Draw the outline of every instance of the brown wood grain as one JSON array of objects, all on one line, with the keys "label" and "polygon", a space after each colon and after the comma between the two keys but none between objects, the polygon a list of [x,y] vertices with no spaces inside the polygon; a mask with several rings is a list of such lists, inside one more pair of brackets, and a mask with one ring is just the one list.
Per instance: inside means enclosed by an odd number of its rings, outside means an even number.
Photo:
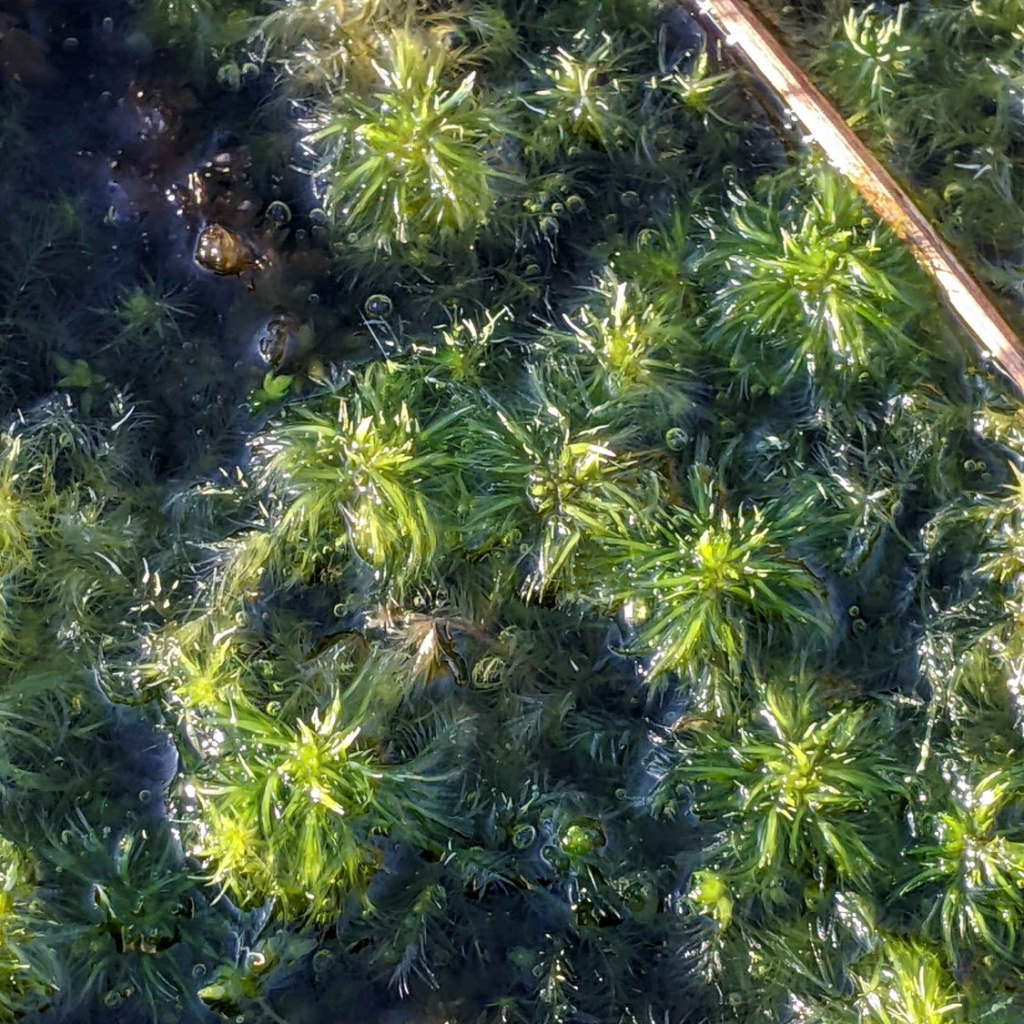
[{"label": "brown wood grain", "polygon": [[693,7],[719,30],[726,45],[742,56],[760,79],[770,86],[787,109],[803,125],[810,137],[824,152],[830,163],[856,187],[866,201],[913,253],[921,266],[931,275],[949,305],[963,325],[1020,390],[1024,393],[1024,346],[981,287],[905,191],[849,127],[825,96],[817,89],[757,15],[741,0],[695,0]]}]

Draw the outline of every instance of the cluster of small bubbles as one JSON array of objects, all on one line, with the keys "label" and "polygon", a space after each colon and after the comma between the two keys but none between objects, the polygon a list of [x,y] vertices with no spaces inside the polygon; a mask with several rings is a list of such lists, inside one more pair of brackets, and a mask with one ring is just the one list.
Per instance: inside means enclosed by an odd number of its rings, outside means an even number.
[{"label": "cluster of small bubbles", "polygon": [[393,310],[393,302],[386,294],[377,293],[368,297],[364,303],[364,312],[367,317],[371,319],[385,319],[390,316]]},{"label": "cluster of small bubbles", "polygon": [[284,226],[290,222],[292,215],[290,208],[286,203],[280,200],[275,200],[269,204],[266,211],[266,215],[269,220],[280,226]]}]

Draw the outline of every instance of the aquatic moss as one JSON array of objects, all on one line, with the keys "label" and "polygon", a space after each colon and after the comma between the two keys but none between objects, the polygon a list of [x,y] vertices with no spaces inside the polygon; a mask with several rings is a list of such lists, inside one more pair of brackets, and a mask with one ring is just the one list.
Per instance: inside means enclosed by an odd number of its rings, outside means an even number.
[{"label": "aquatic moss", "polygon": [[[212,198],[183,201],[168,248],[124,212],[42,172],[19,86],[0,91],[6,165],[0,200],[11,234],[0,261],[4,431],[0,445],[0,829],[10,861],[0,1012],[16,1018],[49,1004],[51,1019],[128,1012],[155,1019],[312,1016],[302,1000],[456,1020],[953,1021],[1011,1022],[1020,998],[1020,472],[1024,448],[1016,402],[990,368],[966,354],[917,270],[843,183],[804,155],[792,159],[680,11],[641,3],[211,3],[142,3],[137,21],[95,28],[112,52],[144,63],[137,96],[171,116],[191,169],[213,174],[201,149],[253,148],[245,184],[218,179]],[[791,4],[783,23],[805,40],[836,34],[814,69],[918,181],[973,255],[1013,294],[1016,173],[1012,4],[896,11]],[[224,220],[269,248],[252,285],[184,268],[199,220]],[[145,195],[181,194],[129,146],[118,175]],[[251,331],[274,320],[303,343],[267,357]],[[187,66],[195,107],[173,83]]]}]

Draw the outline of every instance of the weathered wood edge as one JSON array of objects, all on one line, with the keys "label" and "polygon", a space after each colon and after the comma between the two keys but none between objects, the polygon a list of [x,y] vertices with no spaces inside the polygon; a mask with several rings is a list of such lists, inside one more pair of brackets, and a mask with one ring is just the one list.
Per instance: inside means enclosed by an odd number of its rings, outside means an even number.
[{"label": "weathered wood edge", "polygon": [[921,266],[930,274],[956,317],[1020,390],[1024,393],[1024,346],[981,287],[905,191],[842,119],[839,113],[786,52],[770,30],[742,0],[689,0],[689,6],[718,29],[726,46],[737,51],[809,133],[809,139],[822,149],[832,166],[850,181],[874,210],[913,253]]}]

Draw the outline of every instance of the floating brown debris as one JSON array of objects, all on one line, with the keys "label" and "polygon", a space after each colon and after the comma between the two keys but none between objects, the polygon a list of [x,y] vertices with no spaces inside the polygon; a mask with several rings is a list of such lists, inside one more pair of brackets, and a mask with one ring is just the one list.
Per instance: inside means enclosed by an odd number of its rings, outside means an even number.
[{"label": "floating brown debris", "polygon": [[220,224],[207,224],[200,233],[197,243],[195,255],[195,262],[204,269],[221,276],[237,276],[249,271],[263,269],[263,263],[252,244]]}]

